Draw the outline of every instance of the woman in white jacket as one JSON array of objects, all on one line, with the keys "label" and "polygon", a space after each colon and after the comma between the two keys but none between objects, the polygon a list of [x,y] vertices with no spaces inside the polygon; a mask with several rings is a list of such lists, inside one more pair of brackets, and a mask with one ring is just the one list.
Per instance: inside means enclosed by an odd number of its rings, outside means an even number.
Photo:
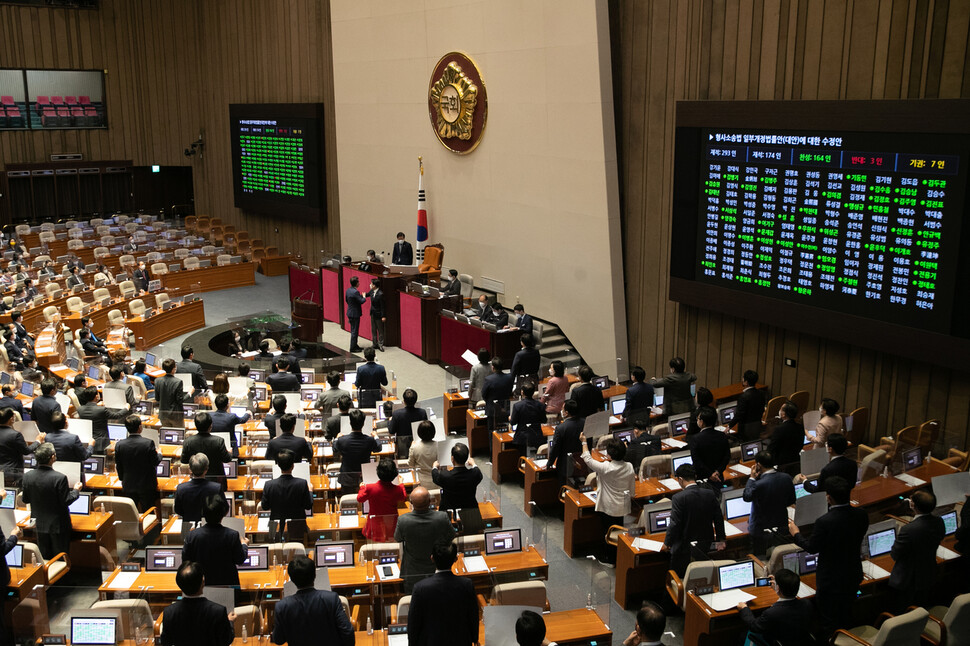
[{"label": "woman in white jacket", "polygon": [[596,474],[597,487],[595,509],[600,517],[604,539],[603,545],[597,558],[600,563],[610,567],[615,566],[616,556],[616,548],[606,543],[605,538],[608,528],[613,525],[622,525],[625,516],[630,513],[632,496],[635,490],[635,477],[632,465],[624,460],[627,448],[622,441],[615,439],[607,441],[605,447],[607,457],[600,462],[590,454],[584,434],[580,434],[580,441],[583,447],[582,457],[589,469]]}]

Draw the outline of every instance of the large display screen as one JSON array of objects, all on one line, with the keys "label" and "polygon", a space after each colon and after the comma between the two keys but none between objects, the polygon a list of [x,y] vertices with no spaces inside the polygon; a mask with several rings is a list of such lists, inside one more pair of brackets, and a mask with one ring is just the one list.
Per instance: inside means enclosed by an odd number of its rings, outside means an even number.
[{"label": "large display screen", "polygon": [[324,171],[322,137],[322,104],[231,104],[230,112],[234,197],[236,207],[279,216],[314,219],[319,217],[324,190]]},{"label": "large display screen", "polygon": [[671,270],[671,299],[891,351],[913,341],[912,330],[935,336],[936,344],[953,337],[970,337],[965,304],[957,295],[967,276],[967,237],[965,188],[970,157],[970,139],[966,125],[947,128],[955,115],[936,121],[940,102],[865,102],[865,108],[857,103],[745,102],[738,104],[678,104]]}]

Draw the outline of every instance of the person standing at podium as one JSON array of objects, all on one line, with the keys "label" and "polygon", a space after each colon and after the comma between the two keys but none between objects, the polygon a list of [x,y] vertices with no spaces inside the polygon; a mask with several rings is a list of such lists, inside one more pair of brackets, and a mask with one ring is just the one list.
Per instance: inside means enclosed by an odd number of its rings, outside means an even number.
[{"label": "person standing at podium", "polygon": [[371,278],[371,288],[366,296],[371,299],[370,316],[371,320],[372,342],[372,346],[383,352],[385,349],[385,330],[386,316],[384,296],[383,290],[380,287],[380,280],[377,278]]},{"label": "person standing at podium", "polygon": [[350,333],[351,337],[349,351],[353,353],[362,351],[358,344],[358,337],[360,321],[362,314],[362,306],[366,301],[365,297],[361,295],[357,288],[359,284],[359,278],[354,276],[349,280],[350,286],[345,293],[345,299],[347,306],[346,315],[350,325]]},{"label": "person standing at podium", "polygon": [[397,241],[394,245],[392,259],[392,264],[397,265],[413,265],[413,249],[411,244],[405,240],[405,235],[402,231],[397,234]]}]

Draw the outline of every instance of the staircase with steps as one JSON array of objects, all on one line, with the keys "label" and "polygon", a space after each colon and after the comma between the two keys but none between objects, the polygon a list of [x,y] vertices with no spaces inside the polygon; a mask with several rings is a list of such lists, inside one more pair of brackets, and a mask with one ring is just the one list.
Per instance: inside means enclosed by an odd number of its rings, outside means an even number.
[{"label": "staircase with steps", "polygon": [[559,360],[563,362],[566,369],[577,368],[582,364],[582,358],[557,325],[543,320],[535,319],[542,325],[541,344],[539,348],[542,363],[540,372],[543,376],[549,365],[554,360]]}]

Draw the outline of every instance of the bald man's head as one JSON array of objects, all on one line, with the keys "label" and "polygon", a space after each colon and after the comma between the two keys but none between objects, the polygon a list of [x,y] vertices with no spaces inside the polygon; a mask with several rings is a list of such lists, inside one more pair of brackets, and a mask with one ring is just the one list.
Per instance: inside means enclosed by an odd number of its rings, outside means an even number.
[{"label": "bald man's head", "polygon": [[412,507],[416,510],[429,508],[431,499],[427,488],[422,486],[416,486],[410,495],[410,500]]}]

